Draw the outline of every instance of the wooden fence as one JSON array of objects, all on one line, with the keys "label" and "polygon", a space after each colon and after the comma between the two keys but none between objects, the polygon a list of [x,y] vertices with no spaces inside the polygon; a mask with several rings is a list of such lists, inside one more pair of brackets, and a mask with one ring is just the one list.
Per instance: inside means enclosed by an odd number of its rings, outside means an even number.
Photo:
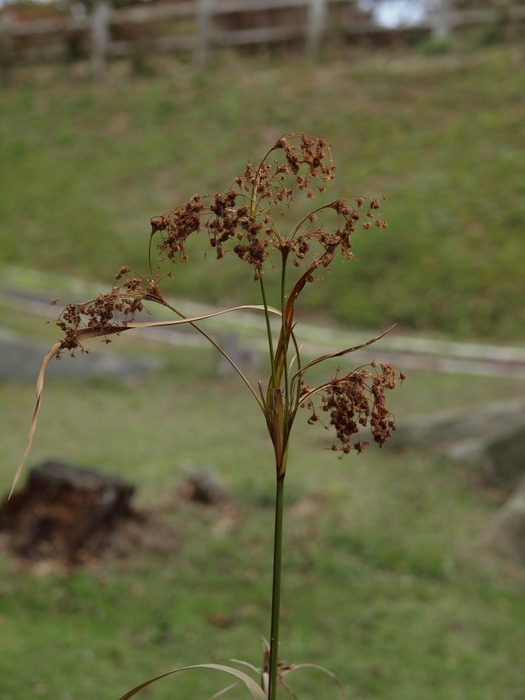
[{"label": "wooden fence", "polygon": [[454,0],[438,0],[428,14],[427,25],[435,39],[449,40],[455,31],[464,27],[473,27],[487,25],[508,27],[525,21],[525,3],[521,0],[502,0],[498,3],[490,3],[484,6],[460,9],[455,9]]},{"label": "wooden fence", "polygon": [[[95,0],[92,14],[54,16],[26,22],[7,10],[0,15],[0,68],[6,70],[20,60],[38,61],[89,56],[94,76],[104,76],[109,59],[114,56],[130,56],[138,62],[153,52],[190,52],[201,65],[209,60],[211,50],[218,46],[272,46],[290,44],[301,46],[313,56],[318,53],[325,38],[337,35],[347,39],[359,36],[382,37],[387,41],[394,32],[374,24],[370,15],[360,10],[356,0],[167,0],[152,4],[113,9],[110,0]],[[434,12],[429,15],[426,24],[409,30],[397,29],[394,34],[398,36],[405,31],[431,34],[439,38],[448,38],[456,28],[487,23],[525,21],[525,5],[520,1],[507,2],[504,17],[494,8],[453,12],[454,0],[441,0]]]},{"label": "wooden fence", "polygon": [[191,52],[200,64],[206,64],[213,46],[248,46],[299,43],[311,54],[317,53],[327,32],[349,24],[361,15],[353,0],[174,0],[147,5],[137,5],[119,9],[112,9],[110,0],[96,0],[91,15],[51,17],[22,23],[5,11],[0,19],[0,42],[4,56],[8,53],[26,60],[62,58],[86,52],[90,55],[94,75],[104,75],[109,57],[148,52]]}]

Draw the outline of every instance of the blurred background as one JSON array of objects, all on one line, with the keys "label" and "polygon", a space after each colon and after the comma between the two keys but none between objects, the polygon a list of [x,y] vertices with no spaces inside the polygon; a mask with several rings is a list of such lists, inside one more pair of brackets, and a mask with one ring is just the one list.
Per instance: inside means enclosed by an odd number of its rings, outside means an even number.
[{"label": "blurred background", "polygon": [[[399,427],[394,447],[338,462],[322,429],[299,425],[290,469],[282,650],[285,661],[321,663],[341,676],[352,698],[512,700],[525,697],[521,651],[525,642],[524,521],[515,515],[523,498],[525,323],[523,248],[525,221],[525,2],[521,0],[197,0],[0,2],[0,441],[3,457],[0,484],[6,495],[25,445],[39,363],[58,331],[52,322],[65,304],[106,292],[122,264],[146,275],[150,217],[186,202],[193,194],[222,191],[285,132],[305,132],[328,140],[338,172],[328,196],[385,197],[381,211],[389,227],[355,233],[353,259],[304,292],[300,312],[306,352],[333,351],[398,325],[385,339],[355,360],[386,359],[408,372],[408,380],[390,399]],[[0,700],[41,697],[69,700],[117,696],[138,682],[178,664],[240,657],[259,664],[261,635],[266,635],[273,475],[263,419],[240,384],[194,334],[170,332],[92,345],[93,354],[52,364],[29,468],[51,458],[118,476],[134,485],[143,527],[72,564],[45,552],[13,551],[5,505],[0,513]],[[235,261],[204,258],[196,240],[189,264],[176,268],[164,289],[186,312],[260,301],[251,274]],[[265,377],[257,320],[232,318],[211,327],[252,377]],[[221,687],[220,679],[168,681],[149,697],[206,697]],[[337,697],[325,678],[298,674],[295,687],[301,698]],[[201,479],[220,494],[203,503],[193,497]]]}]

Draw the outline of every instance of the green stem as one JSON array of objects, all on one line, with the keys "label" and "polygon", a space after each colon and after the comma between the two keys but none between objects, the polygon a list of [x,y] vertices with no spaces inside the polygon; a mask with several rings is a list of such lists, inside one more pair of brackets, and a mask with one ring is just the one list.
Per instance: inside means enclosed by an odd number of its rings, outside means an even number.
[{"label": "green stem", "polygon": [[275,360],[273,344],[273,337],[267,300],[265,288],[263,279],[260,276],[259,282],[264,309],[267,337],[269,348],[272,382],[272,386],[276,389],[275,366]]},{"label": "green stem", "polygon": [[277,669],[279,658],[278,654],[279,638],[280,612],[282,561],[284,484],[284,475],[277,478],[275,506],[274,541],[273,558],[273,571],[272,596],[270,649],[269,670],[269,679],[268,700],[275,700],[277,691]]}]

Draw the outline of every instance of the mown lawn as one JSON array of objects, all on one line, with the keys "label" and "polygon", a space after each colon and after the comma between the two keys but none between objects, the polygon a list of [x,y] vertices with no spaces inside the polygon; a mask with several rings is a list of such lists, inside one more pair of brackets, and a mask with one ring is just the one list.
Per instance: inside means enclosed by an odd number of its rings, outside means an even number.
[{"label": "mown lawn", "polygon": [[[170,525],[176,541],[176,550],[163,556],[139,547],[116,559],[109,556],[85,571],[32,574],[14,569],[4,553],[0,559],[0,698],[40,697],[80,700],[114,698],[147,677],[182,664],[238,658],[259,664],[261,637],[268,634],[273,481],[272,458],[261,416],[237,380],[216,377],[210,353],[183,349],[165,369],[130,386],[110,380],[49,381],[30,465],[52,456],[124,476],[138,486],[137,504]],[[438,454],[373,450],[340,461],[329,449],[330,437],[320,426],[306,426],[306,416],[298,422],[287,485],[282,657],[289,662],[314,662],[339,674],[351,697],[444,700],[521,698],[524,691],[521,657],[525,625],[522,570],[494,560],[481,546],[483,532],[499,504],[470,469],[445,462]],[[520,388],[510,380],[414,374],[392,399],[398,420],[417,409],[430,410],[434,402],[448,408],[515,396]],[[30,414],[33,390],[26,384],[4,382],[0,388],[3,417],[0,437],[3,447],[2,490],[7,490],[21,452]],[[182,470],[189,465],[214,469],[231,495],[228,504],[207,507],[185,502],[181,495]],[[166,680],[146,698],[207,697],[225,682],[209,672]],[[339,697],[333,682],[312,669],[289,678],[303,699]]]}]

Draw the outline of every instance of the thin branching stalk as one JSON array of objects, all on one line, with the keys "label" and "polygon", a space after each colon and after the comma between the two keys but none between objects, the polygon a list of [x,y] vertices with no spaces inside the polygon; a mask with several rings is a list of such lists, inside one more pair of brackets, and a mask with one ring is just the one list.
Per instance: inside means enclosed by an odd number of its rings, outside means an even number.
[{"label": "thin branching stalk", "polygon": [[[254,388],[240,368],[235,362],[213,337],[210,335],[195,322],[188,320],[189,325],[201,334],[227,361],[237,373],[257,402],[264,413],[264,406]],[[181,319],[188,319],[184,314],[167,302],[164,305],[178,315]],[[264,313],[268,320],[269,314],[268,307],[265,305]]]}]

